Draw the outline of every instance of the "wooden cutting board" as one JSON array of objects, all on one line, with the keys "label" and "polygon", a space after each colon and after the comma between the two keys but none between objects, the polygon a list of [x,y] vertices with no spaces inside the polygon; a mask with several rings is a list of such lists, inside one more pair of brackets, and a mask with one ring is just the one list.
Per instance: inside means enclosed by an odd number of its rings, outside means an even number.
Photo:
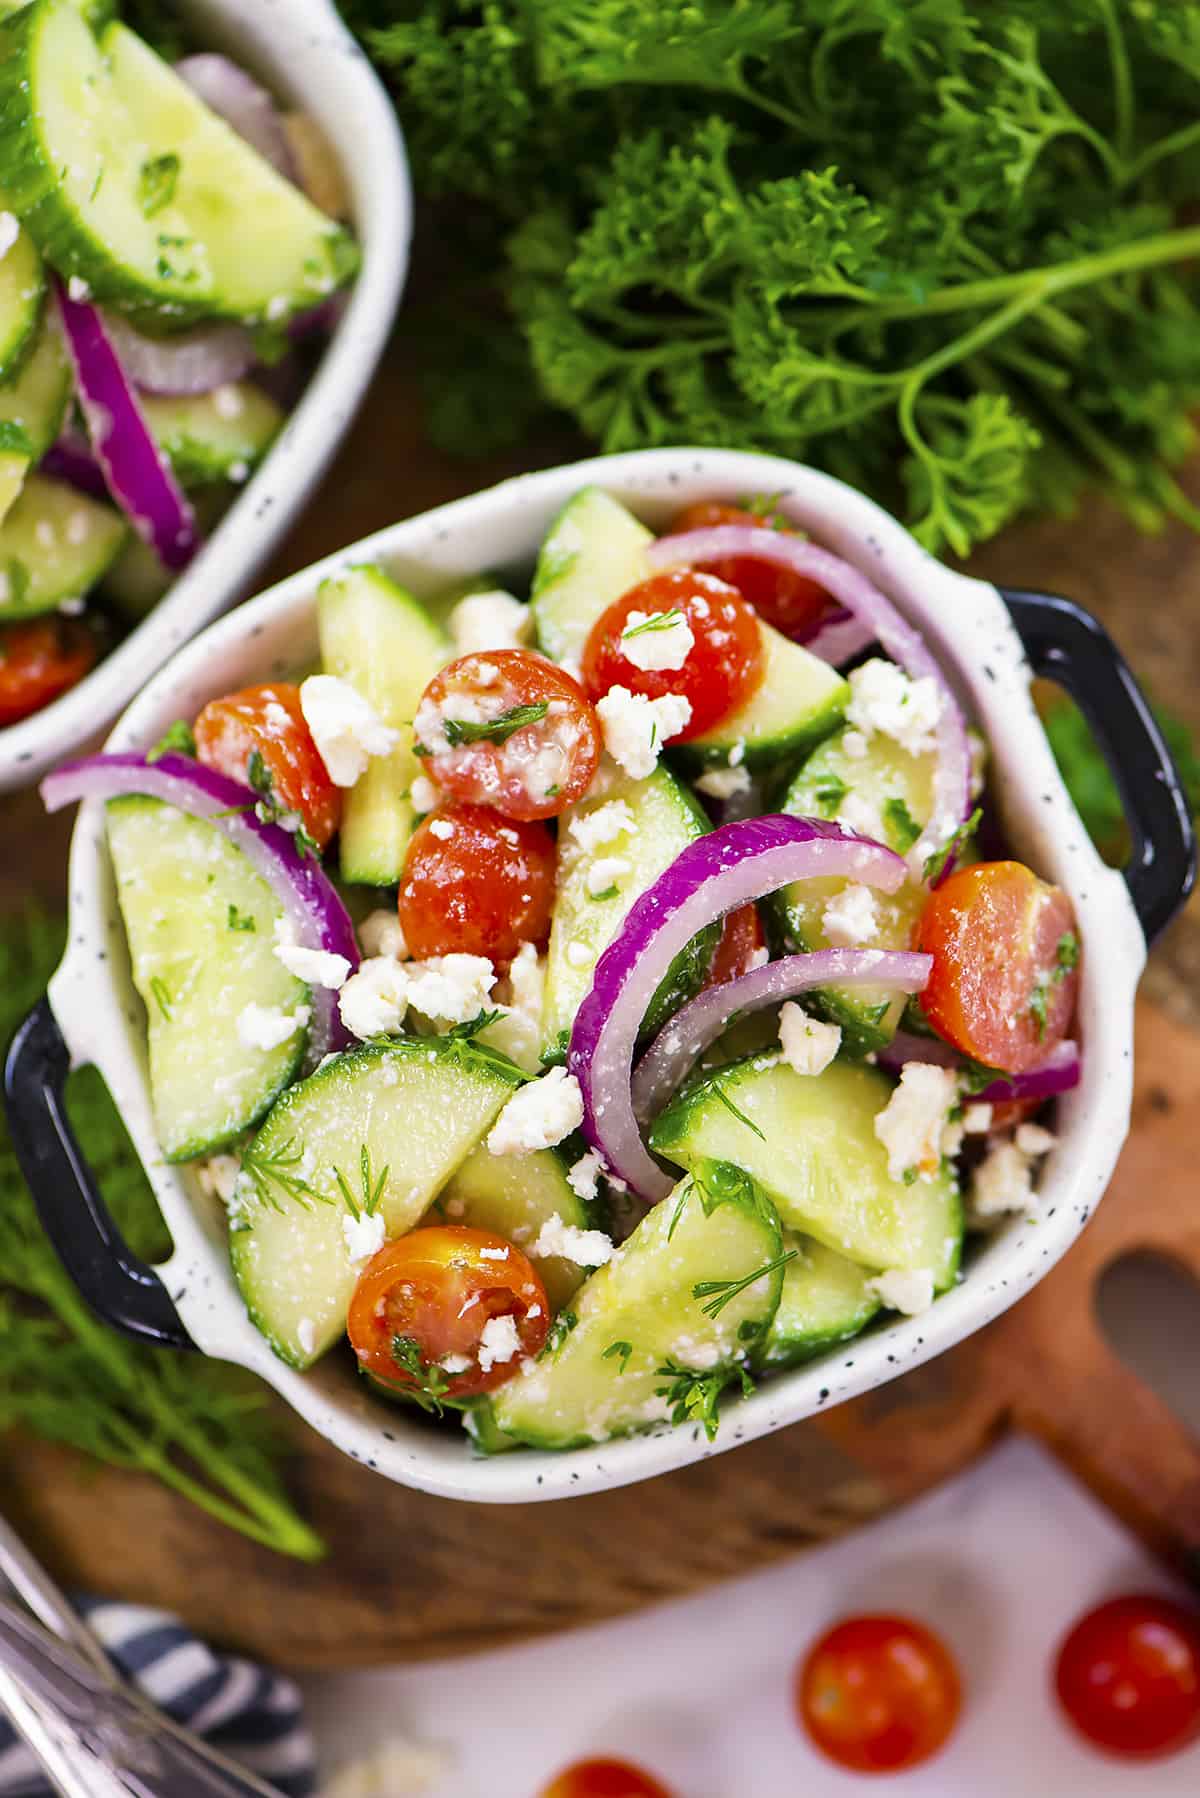
[{"label": "wooden cutting board", "polygon": [[[307,1667],[334,1667],[486,1649],[537,1632],[592,1622],[756,1567],[875,1517],[955,1472],[1010,1427],[1037,1434],[1160,1552],[1181,1562],[1200,1546],[1200,1449],[1170,1412],[1111,1352],[1096,1321],[1095,1285],[1104,1270],[1133,1249],[1161,1252],[1200,1277],[1200,1208],[1195,1199],[1196,1123],[1200,1101],[1200,918],[1183,918],[1156,957],[1139,1012],[1135,1126],[1110,1192],[1078,1246],[1021,1305],[949,1355],[834,1413],[646,1485],[546,1506],[455,1505],[392,1486],[338,1455],[289,1415],[280,1419],[295,1448],[292,1487],[331,1549],[321,1566],[298,1568],[227,1532],[147,1480],[86,1465],[43,1444],[5,1443],[0,1505],[66,1583],[171,1606],[212,1639]],[[1179,529],[1147,543],[1119,518],[1097,510],[1083,529],[1044,524],[1012,533],[976,561],[980,574],[1066,592],[1101,612],[1160,698],[1200,722],[1200,541]],[[357,429],[271,574],[282,574],[369,530],[497,478],[518,464],[463,468],[438,457],[421,438],[411,375],[398,351],[378,381]],[[0,802],[6,840],[34,844],[32,871],[0,875],[0,905],[16,905],[31,891],[60,900],[66,829],[26,795]],[[575,446],[548,442],[522,466],[562,460]]]}]

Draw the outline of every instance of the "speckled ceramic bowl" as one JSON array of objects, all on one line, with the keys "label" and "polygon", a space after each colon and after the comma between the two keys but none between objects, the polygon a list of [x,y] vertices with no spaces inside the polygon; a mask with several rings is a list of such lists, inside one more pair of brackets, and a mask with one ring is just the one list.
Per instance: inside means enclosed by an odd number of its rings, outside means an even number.
[{"label": "speckled ceramic bowl", "polygon": [[[144,1019],[131,979],[98,802],[81,807],[70,859],[70,945],[44,1005],[25,1025],[8,1063],[8,1098],[14,1134],[49,1232],[93,1303],[126,1328],[240,1363],[260,1373],[325,1438],[386,1477],[450,1497],[507,1502],[559,1497],[646,1478],[780,1428],[878,1385],[952,1346],[1018,1300],[1068,1249],[1102,1196],[1127,1131],[1131,1093],[1133,1002],[1148,940],[1183,898],[1191,875],[1191,832],[1170,759],[1127,671],[1099,626],[1067,602],[1010,594],[943,568],[879,507],[834,479],[784,460],[744,453],[682,450],[639,452],[531,474],[388,529],[288,580],[213,626],[173,658],[124,714],[108,742],[112,750],[146,749],[171,721],[231,687],[299,670],[317,654],[315,597],[320,581],[347,563],[376,559],[420,594],[486,566],[526,579],[547,524],[577,487],[598,482],[658,529],[687,501],[778,491],[788,512],[824,544],[863,568],[924,632],[992,749],[995,789],[1014,849],[1071,894],[1085,944],[1079,1022],[1084,1048],[1082,1084],[1058,1103],[1058,1145],[1043,1166],[1036,1228],[1018,1217],[973,1250],[963,1282],[919,1319],[896,1318],[806,1367],[767,1380],[754,1395],[728,1404],[715,1443],[688,1426],[559,1454],[521,1452],[480,1460],[459,1431],[440,1430],[369,1395],[345,1354],[333,1354],[307,1375],[283,1366],[248,1319],[230,1273],[223,1216],[185,1169],[163,1164],[155,1139],[146,1074]],[[140,1266],[116,1239],[66,1133],[60,1098],[68,1058],[98,1065],[124,1115],[170,1226],[175,1252],[157,1271]],[[1063,787],[1029,695],[1031,664],[1079,692],[1119,764],[1136,849],[1126,876],[1100,862]]]},{"label": "speckled ceramic bowl", "polygon": [[275,95],[318,121],[342,164],[363,261],[343,315],[316,369],[273,446],[204,547],[156,607],[83,681],[43,710],[0,731],[0,792],[28,783],[96,737],[180,646],[249,591],[251,582],[317,484],[359,407],[389,334],[407,271],[411,225],[411,196],[407,159],[394,108],[374,72],[329,0],[179,0],[178,13],[199,44],[228,53],[261,78]]}]

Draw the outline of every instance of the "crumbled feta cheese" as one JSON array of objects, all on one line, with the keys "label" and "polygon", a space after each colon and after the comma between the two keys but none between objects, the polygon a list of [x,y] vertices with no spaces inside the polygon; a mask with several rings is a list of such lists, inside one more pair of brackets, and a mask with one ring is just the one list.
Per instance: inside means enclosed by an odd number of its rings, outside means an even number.
[{"label": "crumbled feta cheese", "polygon": [[460,1354],[451,1353],[442,1358],[440,1365],[445,1372],[452,1375],[464,1372],[472,1365],[471,1357]]},{"label": "crumbled feta cheese", "polygon": [[771,958],[769,949],[765,946],[758,946],[751,952],[747,966],[748,972],[768,964]]},{"label": "crumbled feta cheese", "polygon": [[266,317],[269,322],[279,322],[287,316],[291,307],[291,303],[287,294],[281,293],[272,296],[266,307]]},{"label": "crumbled feta cheese", "polygon": [[576,1226],[565,1224],[557,1214],[545,1221],[531,1250],[532,1254],[539,1257],[558,1256],[572,1261],[582,1267],[593,1268],[601,1266],[611,1259],[615,1251],[613,1242],[604,1232],[597,1230],[585,1231]]},{"label": "crumbled feta cheese", "polygon": [[300,690],[301,709],[323,763],[333,783],[342,788],[353,787],[366,768],[370,758],[390,753],[400,741],[400,732],[385,725],[368,701],[350,684],[332,675],[315,675],[303,681]]},{"label": "crumbled feta cheese", "polygon": [[447,819],[434,818],[429,825],[430,834],[440,841],[448,841],[452,839],[455,833],[455,828],[453,822]]},{"label": "crumbled feta cheese", "polygon": [[405,971],[408,977],[408,1004],[431,1020],[453,1024],[467,1022],[485,1008],[496,978],[491,960],[480,956],[453,953],[406,964]]},{"label": "crumbled feta cheese", "polygon": [[69,617],[77,617],[82,615],[86,608],[86,602],[83,596],[67,596],[59,601],[56,609],[62,615]]},{"label": "crumbled feta cheese", "polygon": [[230,1154],[216,1154],[196,1164],[195,1171],[201,1190],[207,1195],[216,1198],[227,1205],[233,1200],[241,1165],[238,1157]]},{"label": "crumbled feta cheese", "polygon": [[1014,1141],[1005,1140],[995,1144],[971,1176],[970,1207],[973,1215],[982,1219],[998,1216],[1008,1212],[1023,1212],[1029,1208],[1033,1197],[1031,1162]]},{"label": "crumbled feta cheese", "polygon": [[844,796],[837,811],[837,821],[859,835],[887,845],[885,826],[878,807],[868,799],[852,790]]},{"label": "crumbled feta cheese", "polygon": [[312,1320],[308,1318],[302,1318],[297,1325],[297,1337],[301,1350],[306,1356],[310,1356],[315,1352],[316,1342],[316,1335],[315,1326]]},{"label": "crumbled feta cheese", "polygon": [[383,1216],[379,1213],[360,1213],[357,1217],[347,1212],[342,1219],[343,1235],[351,1263],[355,1264],[369,1259],[383,1247],[385,1239],[385,1225]]},{"label": "crumbled feta cheese", "polygon": [[596,958],[594,950],[581,940],[576,939],[567,944],[566,957],[569,966],[580,970],[585,969],[593,965]]},{"label": "crumbled feta cheese", "polygon": [[501,1248],[481,1247],[479,1253],[482,1259],[502,1261],[509,1260],[511,1250],[507,1245]]},{"label": "crumbled feta cheese", "polygon": [[623,686],[615,685],[601,698],[596,708],[603,727],[606,748],[615,761],[634,779],[644,779],[654,772],[660,749],[683,730],[691,717],[691,703],[682,695],[668,694],[652,700]]},{"label": "crumbled feta cheese", "polygon": [[88,302],[91,296],[91,290],[88,282],[78,275],[70,275],[67,285],[68,296],[71,301],[80,304]]},{"label": "crumbled feta cheese", "polygon": [[237,386],[232,383],[225,383],[213,390],[212,399],[215,412],[220,419],[231,420],[239,416],[244,409],[244,399]]},{"label": "crumbled feta cheese", "polygon": [[736,767],[744,761],[746,750],[746,743],[744,738],[739,738],[728,752],[728,763],[730,767]]},{"label": "crumbled feta cheese", "polygon": [[868,943],[877,937],[879,929],[875,896],[867,886],[850,882],[825,905],[822,920],[822,928],[827,941],[832,946],[853,946]]},{"label": "crumbled feta cheese", "polygon": [[496,685],[500,678],[500,672],[494,663],[480,661],[474,668],[473,677],[478,685],[485,688]]},{"label": "crumbled feta cheese", "polygon": [[278,941],[274,947],[274,953],[288,971],[309,985],[334,990],[341,988],[350,974],[351,965],[348,959],[340,954]]},{"label": "crumbled feta cheese", "polygon": [[417,814],[428,814],[434,811],[440,802],[441,794],[437,785],[425,774],[417,774],[412,781],[409,794],[410,801]]},{"label": "crumbled feta cheese", "polygon": [[409,952],[398,916],[393,909],[379,908],[370,913],[358,927],[359,943],[368,957],[386,956],[399,960],[407,960]]},{"label": "crumbled feta cheese", "polygon": [[726,800],[750,790],[751,780],[749,773],[742,765],[711,769],[698,776],[695,782],[697,790],[708,796],[721,800]]},{"label": "crumbled feta cheese", "polygon": [[510,1004],[536,1019],[540,1017],[546,973],[546,959],[540,956],[534,943],[524,942],[511,962],[507,978],[511,992]]},{"label": "crumbled feta cheese", "polygon": [[229,464],[226,470],[227,477],[233,484],[242,484],[248,479],[250,472],[250,463],[242,458]]},{"label": "crumbled feta cheese", "polygon": [[614,840],[623,833],[633,829],[633,816],[627,803],[623,799],[605,802],[594,810],[574,816],[567,828],[568,839],[583,852],[589,853]]},{"label": "crumbled feta cheese", "polygon": [[239,1042],[244,1048],[270,1051],[285,1042],[309,1021],[310,1007],[301,1004],[288,1014],[278,1007],[265,1007],[253,1001],[244,1007],[237,1017],[236,1029]]},{"label": "crumbled feta cheese", "polygon": [[905,1065],[901,1077],[886,1106],[875,1116],[875,1135],[887,1151],[889,1173],[893,1179],[903,1179],[912,1169],[929,1178],[939,1169],[943,1148],[943,1137],[951,1110],[958,1102],[958,1080],[954,1070],[912,1060]]},{"label": "crumbled feta cheese", "polygon": [[604,1170],[604,1163],[599,1151],[593,1149],[588,1151],[569,1168],[566,1178],[573,1192],[586,1203],[596,1199],[599,1178]]},{"label": "crumbled feta cheese", "polygon": [[16,242],[20,231],[19,221],[14,213],[7,211],[0,211],[0,261],[6,256]]},{"label": "crumbled feta cheese", "polygon": [[520,1088],[504,1107],[488,1135],[487,1145],[491,1153],[497,1155],[522,1155],[555,1145],[581,1126],[583,1119],[583,1102],[578,1080],[561,1067],[554,1067],[539,1079]]},{"label": "crumbled feta cheese", "polygon": [[481,1333],[477,1351],[477,1360],[481,1372],[486,1373],[495,1365],[509,1362],[519,1355],[521,1346],[516,1323],[512,1315],[506,1314],[489,1318],[485,1324]]},{"label": "crumbled feta cheese", "polygon": [[931,675],[914,680],[895,664],[880,658],[873,658],[850,672],[851,698],[846,710],[846,721],[868,737],[876,731],[891,738],[912,755],[919,755],[934,749],[936,727],[941,715],[942,695],[937,682]]},{"label": "crumbled feta cheese", "polygon": [[609,892],[623,877],[632,872],[632,863],[626,859],[618,856],[598,857],[588,871],[586,882],[588,892],[591,897],[598,897]]},{"label": "crumbled feta cheese", "polygon": [[378,1035],[398,1032],[401,1027],[408,1004],[409,982],[407,967],[387,954],[364,960],[340,989],[338,1005],[342,1022],[353,1035],[363,1040]]},{"label": "crumbled feta cheese", "polygon": [[693,649],[695,641],[694,633],[681,611],[658,611],[647,613],[633,609],[628,615],[621,634],[621,655],[633,666],[645,672],[673,671],[682,667]]},{"label": "crumbled feta cheese", "polygon": [[969,1103],[965,1108],[962,1121],[963,1133],[969,1135],[986,1134],[991,1128],[993,1116],[993,1105],[985,1102]]},{"label": "crumbled feta cheese", "polygon": [[448,623],[457,656],[521,647],[528,642],[532,633],[531,608],[499,589],[469,594],[456,604],[449,616]]},{"label": "crumbled feta cheese", "polygon": [[499,982],[491,996],[490,1005],[502,1008],[502,1016],[489,1025],[481,1035],[481,1040],[505,1053],[527,1073],[538,1073],[541,1066],[541,1011],[547,959],[539,956],[534,943],[523,944],[511,963],[507,976]]},{"label": "crumbled feta cheese", "polygon": [[1049,1153],[1057,1145],[1057,1137],[1051,1132],[1038,1124],[1025,1122],[1019,1125],[1015,1134],[1015,1143],[1020,1152],[1030,1158],[1037,1158]]},{"label": "crumbled feta cheese", "polygon": [[866,1288],[876,1294],[885,1306],[908,1315],[918,1315],[928,1310],[934,1301],[934,1277],[930,1269],[891,1269],[865,1282]]},{"label": "crumbled feta cheese", "polygon": [[421,701],[414,718],[414,735],[419,746],[435,755],[444,754],[449,746],[445,725],[447,717],[459,723],[485,724],[500,716],[505,707],[499,695],[483,696],[457,691],[438,700],[426,698]]},{"label": "crumbled feta cheese", "polygon": [[868,752],[868,745],[867,738],[861,730],[851,728],[845,731],[842,738],[842,748],[847,757],[854,760],[860,760],[865,758]]},{"label": "crumbled feta cheese", "polygon": [[797,1003],[790,1001],[781,1006],[779,1021],[779,1034],[784,1060],[797,1074],[814,1076],[824,1071],[834,1059],[840,1046],[842,1033],[839,1026],[813,1018]]}]

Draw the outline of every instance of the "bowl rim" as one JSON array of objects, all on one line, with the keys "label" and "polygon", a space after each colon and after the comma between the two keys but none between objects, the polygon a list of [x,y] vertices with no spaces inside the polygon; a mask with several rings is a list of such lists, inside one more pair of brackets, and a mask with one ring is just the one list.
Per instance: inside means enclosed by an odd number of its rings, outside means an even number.
[{"label": "bowl rim", "polygon": [[[976,1255],[966,1279],[920,1318],[899,1318],[799,1369],[773,1375],[752,1395],[727,1405],[714,1443],[695,1426],[672,1427],[575,1450],[476,1457],[463,1436],[450,1442],[343,1382],[327,1361],[305,1375],[284,1367],[249,1321],[229,1271],[221,1223],[199,1205],[195,1178],[164,1164],[155,1142],[145,1079],[140,1005],[120,967],[126,950],[104,847],[102,807],[94,800],[81,807],[72,842],[70,946],[50,986],[51,1002],[75,1062],[94,1061],[120,1107],[164,1210],[176,1249],[160,1273],[199,1347],[258,1371],[318,1431],[347,1454],[400,1483],[449,1497],[503,1503],[564,1497],[637,1481],[720,1453],[872,1389],[952,1346],[1005,1310],[1064,1254],[1101,1198],[1127,1131],[1132,1088],[1133,997],[1145,957],[1145,942],[1122,876],[1100,862],[1065,790],[1029,696],[1030,670],[997,589],[939,564],[883,509],[831,477],[776,457],[741,451],[679,448],[600,457],[524,475],[386,528],[292,576],[212,626],[178,653],[123,715],[108,740],[110,749],[147,748],[169,721],[224,685],[223,659],[296,665],[315,645],[314,601],[321,580],[356,561],[381,560],[405,580],[434,588],[477,566],[531,559],[546,524],[570,493],[593,481],[659,523],[690,498],[770,490],[830,548],[863,566],[921,627],[988,736],[1002,815],[1016,846],[1072,894],[1084,941],[1105,942],[1104,957],[1084,957],[1079,1014],[1086,1047],[1082,1085],[1059,1103],[1058,1144],[1043,1167],[1036,1215],[1011,1219]],[[470,533],[499,546],[486,563]]]},{"label": "bowl rim", "polygon": [[277,92],[307,109],[330,135],[348,180],[352,216],[363,259],[340,322],[278,437],[198,555],[162,599],[78,685],[31,717],[0,729],[0,793],[24,785],[98,735],[175,651],[242,596],[321,477],[350,425],[386,344],[407,274],[412,226],[412,193],[406,151],[396,112],[378,77],[329,0],[259,0],[249,9],[242,0],[180,0],[205,44],[232,52]]}]

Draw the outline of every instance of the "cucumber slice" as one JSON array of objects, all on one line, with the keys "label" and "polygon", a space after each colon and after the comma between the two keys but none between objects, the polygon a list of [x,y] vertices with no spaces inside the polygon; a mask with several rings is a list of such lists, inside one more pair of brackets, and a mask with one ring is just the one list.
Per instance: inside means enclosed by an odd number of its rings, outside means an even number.
[{"label": "cucumber slice", "polygon": [[[148,614],[174,583],[178,574],[166,568],[153,548],[131,531],[119,554],[106,571],[101,581],[101,594],[119,617],[130,623],[137,623]],[[234,492],[226,486],[214,486],[193,491],[189,497],[201,531],[206,537],[232,502]]]},{"label": "cucumber slice", "polygon": [[[146,146],[149,159],[175,158],[171,205],[144,222],[157,227],[170,211],[178,211],[190,240],[202,243],[209,284],[206,309],[211,313],[281,326],[292,315],[314,306],[354,276],[360,257],[351,235],[315,207],[299,189],[281,176],[191,91],[172,69],[129,29],[118,22],[104,29],[100,47],[110,67],[112,90],[127,115],[133,138]],[[168,261],[175,263],[176,249],[167,245]]]},{"label": "cucumber slice", "polygon": [[552,1309],[559,1312],[582,1283],[583,1272],[576,1263],[562,1257],[532,1256],[530,1248],[547,1220],[557,1217],[565,1224],[586,1230],[592,1227],[591,1212],[566,1181],[569,1159],[554,1148],[519,1157],[494,1155],[483,1145],[472,1152],[439,1195],[429,1222],[449,1222],[487,1230],[512,1240],[528,1254],[543,1280]]},{"label": "cucumber slice", "polygon": [[578,661],[592,626],[611,603],[650,574],[644,553],[654,536],[625,507],[597,487],[587,487],[572,497],[553,521],[542,544],[531,589],[531,599],[539,645],[551,659]]},{"label": "cucumber slice", "polygon": [[318,594],[318,625],[324,671],[349,681],[372,705],[386,724],[402,730],[402,741],[389,756],[372,758],[362,776],[346,797],[340,833],[341,874],[344,880],[380,886],[398,883],[416,815],[408,794],[421,765],[412,752],[411,725],[424,686],[453,653],[451,643],[419,602],[376,567],[364,565],[323,583]]},{"label": "cucumber slice", "polygon": [[783,1233],[784,1249],[796,1249],[796,1257],[785,1266],[780,1301],[767,1336],[760,1363],[763,1370],[794,1366],[858,1334],[881,1308],[881,1301],[867,1286],[871,1276],[866,1269],[820,1243],[786,1229]]},{"label": "cucumber slice", "polygon": [[154,438],[167,457],[178,480],[187,488],[226,479],[241,483],[262,458],[286,421],[282,409],[266,394],[249,382],[234,382],[199,396],[141,396],[140,405]]},{"label": "cucumber slice", "polygon": [[226,1145],[260,1118],[296,1072],[308,1038],[303,1027],[270,1052],[241,1046],[236,1019],[250,1001],[290,1013],[307,1002],[308,989],[285,970],[274,954],[274,923],[283,914],[269,887],[215,826],[146,796],[109,801],[106,821],[119,903],[129,943],[134,982],[145,1003],[148,1023],[150,1081],[159,1140],[168,1161],[183,1161]]},{"label": "cucumber slice", "polygon": [[[563,1061],[578,1005],[591,986],[595,961],[616,935],[634,901],[664,872],[687,844],[709,830],[708,820],[690,793],[669,770],[661,766],[647,780],[616,780],[601,798],[586,800],[568,810],[559,821],[556,897],[549,949],[542,1017],[542,1053],[544,1062]],[[694,938],[671,965],[648,1010],[644,1028],[648,1032],[658,1027],[703,985],[720,932],[715,925]],[[628,807],[632,825],[590,852],[581,852],[570,824],[619,799]],[[631,871],[617,879],[618,890],[607,897],[592,897],[587,880],[598,859],[616,857],[631,864]]]},{"label": "cucumber slice", "polygon": [[[40,255],[28,232],[20,228],[16,239],[0,259],[0,380],[10,382],[15,378],[35,341],[45,298],[45,277]],[[0,30],[0,53],[2,57],[3,36]],[[4,140],[0,127],[0,147]],[[0,197],[0,212],[5,208]]]},{"label": "cucumber slice", "polygon": [[72,391],[72,374],[60,331],[55,324],[47,319],[38,333],[36,342],[13,381],[0,387],[0,443],[7,430],[22,433],[26,453],[31,462],[37,462],[58,436]]},{"label": "cucumber slice", "polygon": [[230,1244],[234,1271],[251,1317],[280,1357],[297,1368],[308,1367],[341,1335],[359,1270],[351,1263],[342,1227],[348,1211],[338,1171],[358,1194],[365,1157],[374,1182],[387,1171],[380,1207],[389,1239],[416,1225],[438,1192],[481,1139],[523,1076],[460,1040],[403,1038],[337,1055],[281,1097],[245,1154],[242,1183],[251,1187],[233,1223]]},{"label": "cucumber slice", "polygon": [[688,768],[728,766],[732,754],[749,769],[767,767],[805,752],[836,728],[842,719],[850,694],[849,684],[834,668],[759,620],[767,657],[762,683],[747,702],[710,731],[688,741],[670,745],[670,755]]},{"label": "cucumber slice", "polygon": [[[686,1420],[715,1422],[715,1398],[748,1362],[748,1345],[764,1336],[779,1301],[781,1236],[774,1211],[734,1168],[700,1169],[705,1185],[688,1178],[647,1214],[612,1260],[589,1277],[571,1304],[576,1322],[559,1342],[494,1394],[490,1422],[505,1435],[532,1447],[563,1449],[633,1433],[671,1420],[677,1406],[689,1401]],[[730,1296],[713,1317],[706,1310],[714,1298],[694,1294],[698,1282],[729,1282]]]},{"label": "cucumber slice", "polygon": [[[794,777],[779,808],[789,814],[831,819],[851,795],[878,813],[883,841],[899,853],[905,853],[930,817],[933,803],[934,757],[926,755],[915,757],[878,732],[870,738],[864,756],[847,755],[844,729],[820,746]],[[892,1040],[904,1010],[906,998],[882,988],[827,988],[808,995],[816,1007],[843,1028],[846,1050],[859,1055],[879,1050]],[[823,925],[824,908],[849,883],[840,879],[812,879],[786,886],[767,903],[774,936],[788,952],[807,952],[831,946]],[[895,895],[876,894],[877,935],[870,948],[906,950],[928,894],[920,881],[910,879]]]},{"label": "cucumber slice", "polygon": [[818,1076],[801,1076],[775,1057],[754,1056],[688,1087],[657,1120],[650,1139],[655,1151],[691,1171],[713,1157],[734,1163],[756,1181],[777,1207],[781,1221],[872,1270],[930,1268],[938,1291],[952,1283],[958,1267],[962,1235],[962,1207],[955,1173],[944,1168],[935,1177],[908,1185],[889,1176],[886,1152],[874,1132],[875,1117],[890,1099],[894,1083],[874,1068],[836,1061]]},{"label": "cucumber slice", "polygon": [[169,131],[164,142],[150,140],[127,110],[113,70],[74,0],[36,0],[0,25],[0,162],[7,199],[48,261],[63,275],[79,277],[95,298],[149,310],[179,323],[217,310],[207,252],[194,227],[169,196],[169,164],[162,159],[179,151],[183,135]]},{"label": "cucumber slice", "polygon": [[128,528],[124,519],[115,509],[93,501],[69,486],[30,474],[0,526],[0,573],[5,577],[0,589],[0,621],[24,618],[49,611],[66,601],[82,598],[111,564],[125,540]]}]

